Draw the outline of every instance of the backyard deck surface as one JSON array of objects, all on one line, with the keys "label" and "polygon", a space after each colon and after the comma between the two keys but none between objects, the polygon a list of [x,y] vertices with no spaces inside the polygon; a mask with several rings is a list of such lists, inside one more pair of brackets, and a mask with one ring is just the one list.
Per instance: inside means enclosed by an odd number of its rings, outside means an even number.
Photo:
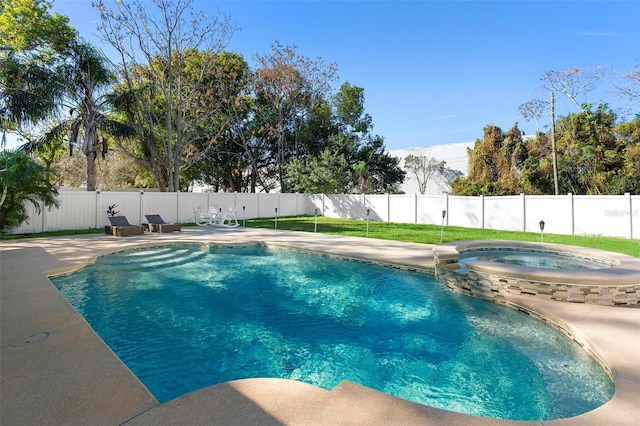
[{"label": "backyard deck surface", "polygon": [[540,422],[514,422],[470,416],[416,404],[346,381],[329,391],[296,381],[280,379],[247,379],[211,386],[161,404],[111,351],[49,281],[47,274],[75,269],[107,252],[142,246],[185,242],[228,244],[260,242],[420,269],[432,269],[434,265],[432,246],[361,238],[248,228],[188,227],[179,232],[167,234],[153,233],[123,238],[100,234],[3,241],[0,245],[0,425],[39,424],[145,425],[252,424],[338,424],[379,425],[400,424],[500,425],[515,424],[575,425],[614,425],[637,424],[640,414],[640,309],[632,307],[614,307],[549,301],[527,296],[514,296],[509,300],[544,315],[572,331],[577,339],[597,353],[611,371],[615,386],[615,396],[600,408],[573,418]]}]

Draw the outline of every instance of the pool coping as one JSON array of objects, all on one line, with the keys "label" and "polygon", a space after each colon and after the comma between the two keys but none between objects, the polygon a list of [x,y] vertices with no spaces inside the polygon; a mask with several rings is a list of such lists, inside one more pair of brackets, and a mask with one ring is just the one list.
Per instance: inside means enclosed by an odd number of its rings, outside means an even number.
[{"label": "pool coping", "polygon": [[64,272],[79,267],[105,253],[130,248],[173,243],[230,244],[258,242],[421,271],[434,268],[433,246],[353,237],[340,237],[310,233],[241,228],[229,229],[195,227],[171,234],[145,234],[141,236],[122,238],[100,234],[8,241],[0,245],[0,424],[33,423],[64,424],[329,424],[529,424],[570,425],[631,424],[640,416],[640,351],[640,310],[632,307],[615,307],[550,301],[524,295],[509,295],[507,304],[566,328],[580,344],[597,354],[611,372],[616,388],[614,397],[601,407],[576,417],[542,422],[517,422],[470,416],[412,403],[348,382],[342,382],[330,392],[298,381],[279,379],[247,379],[207,387],[161,405],[100,339],[54,287],[45,274]]}]

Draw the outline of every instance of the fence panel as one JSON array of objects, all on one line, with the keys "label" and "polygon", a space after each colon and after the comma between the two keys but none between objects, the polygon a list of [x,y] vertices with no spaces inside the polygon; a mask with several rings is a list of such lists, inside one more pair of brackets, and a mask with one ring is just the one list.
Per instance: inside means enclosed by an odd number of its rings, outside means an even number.
[{"label": "fence panel", "polygon": [[253,218],[259,218],[259,197],[256,196],[256,194],[238,193],[236,196],[236,212],[238,220],[248,219]]},{"label": "fence panel", "polygon": [[101,191],[97,196],[97,203],[98,209],[97,214],[98,222],[98,227],[109,225],[107,210],[108,206],[116,205],[115,209],[121,215],[126,216],[130,223],[136,225],[146,222],[146,219],[142,216],[141,195],[139,192],[121,192]]},{"label": "fence panel", "polygon": [[102,216],[103,212],[99,208],[97,202],[97,192],[84,193],[86,192],[66,191],[64,197],[60,201],[60,209],[55,209],[46,213],[46,230],[50,231],[64,229],[87,229],[101,226]]},{"label": "fence panel", "polygon": [[43,232],[45,228],[44,221],[48,212],[45,206],[44,210],[45,210],[42,214],[38,215],[34,206],[30,203],[26,203],[24,205],[28,219],[19,226],[10,230],[10,233],[19,234],[25,234],[32,233]]},{"label": "fence panel", "polygon": [[295,216],[299,215],[298,200],[298,194],[292,193],[288,194],[286,193],[278,194],[278,202],[279,206],[278,211],[278,216]]},{"label": "fence panel", "polygon": [[147,222],[145,215],[157,214],[161,216],[164,221],[172,223],[179,222],[178,213],[178,196],[182,193],[143,192],[145,193],[140,193],[142,209],[142,216],[141,220],[145,223]]},{"label": "fence panel", "polygon": [[630,238],[631,219],[630,216],[628,196],[574,196],[575,235],[604,235]]},{"label": "fence panel", "polygon": [[199,218],[201,214],[205,214],[209,211],[210,203],[210,193],[181,193],[181,197],[179,199],[179,212],[180,216],[178,221],[182,223],[192,222],[196,222],[197,218]]},{"label": "fence panel", "polygon": [[259,206],[258,217],[263,218],[271,218],[275,217],[275,208],[278,208],[278,194],[274,194],[270,193],[265,194],[261,193],[262,194],[258,194]]},{"label": "fence panel", "polygon": [[484,204],[485,208],[484,219],[484,227],[488,229],[494,229],[520,231],[524,229],[523,216],[524,212],[523,205],[523,200],[521,196],[503,196],[501,197],[484,197]]},{"label": "fence panel", "polygon": [[325,194],[313,194],[311,195],[303,195],[302,198],[304,199],[305,207],[305,214],[310,215],[322,215],[324,210],[324,204]]},{"label": "fence panel", "polygon": [[343,218],[363,219],[367,216],[365,212],[367,207],[365,207],[362,195],[348,194],[326,194],[324,197],[324,215],[328,217]]},{"label": "fence panel", "polygon": [[237,209],[236,202],[236,197],[235,193],[210,193],[210,207],[215,207],[220,214],[224,215],[225,213],[234,211]]},{"label": "fence panel", "polygon": [[428,195],[419,195],[417,198],[417,224],[441,224],[442,217],[441,214],[442,210],[446,208],[445,197],[437,195],[430,196]]},{"label": "fence panel", "polygon": [[389,204],[390,198],[386,195],[366,195],[365,199],[364,210],[362,211],[363,215],[361,219],[367,219],[366,210],[369,209],[369,220],[374,221],[388,221],[389,213]]},{"label": "fence panel", "polygon": [[397,223],[414,223],[416,215],[415,214],[415,195],[411,194],[412,195],[396,195],[390,196],[389,211],[389,221]]},{"label": "fence panel", "polygon": [[636,238],[640,239],[640,195],[636,196],[631,196],[630,205],[631,203],[631,218],[632,234],[631,238]]},{"label": "fence panel", "polygon": [[604,235],[628,238],[640,238],[640,196],[627,194],[619,196],[541,196],[474,197],[406,195],[377,195],[333,194],[329,195],[220,193],[163,193],[134,191],[122,192],[103,191],[99,192],[61,191],[58,197],[60,208],[38,214],[32,204],[26,203],[29,220],[10,232],[15,233],[29,233],[67,229],[86,229],[108,225],[107,206],[117,204],[116,210],[127,217],[132,224],[146,223],[145,214],[159,214],[168,222],[194,222],[200,212],[207,212],[212,205],[225,212],[234,207],[239,220],[260,217],[273,218],[278,207],[278,216],[313,215],[317,207],[319,215],[359,220],[366,220],[368,208],[371,221],[389,221],[401,223],[442,224],[442,209],[447,209],[445,224],[466,227],[539,232],[539,220],[545,220],[545,233],[592,235]]},{"label": "fence panel", "polygon": [[573,202],[573,198],[570,194],[566,196],[527,196],[525,215],[526,220],[525,227],[528,232],[540,232],[540,221],[544,220],[545,224],[544,232],[548,233],[571,234],[573,230],[572,218]]},{"label": "fence panel", "polygon": [[471,197],[449,196],[448,199],[448,205],[446,223],[452,226],[457,226],[473,228],[482,228],[483,224],[483,202],[484,204],[483,197]]}]

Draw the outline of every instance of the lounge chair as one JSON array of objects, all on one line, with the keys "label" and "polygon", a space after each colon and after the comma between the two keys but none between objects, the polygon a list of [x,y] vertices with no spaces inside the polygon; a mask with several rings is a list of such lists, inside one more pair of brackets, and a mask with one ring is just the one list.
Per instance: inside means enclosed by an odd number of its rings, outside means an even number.
[{"label": "lounge chair", "polygon": [[160,215],[145,215],[148,222],[148,227],[149,231],[154,232],[167,233],[165,232],[181,231],[181,224],[177,223],[168,223],[163,220]]},{"label": "lounge chair", "polygon": [[105,226],[105,233],[121,237],[123,236],[138,235],[143,235],[143,226],[131,225],[125,216],[109,216],[108,218],[112,226]]}]

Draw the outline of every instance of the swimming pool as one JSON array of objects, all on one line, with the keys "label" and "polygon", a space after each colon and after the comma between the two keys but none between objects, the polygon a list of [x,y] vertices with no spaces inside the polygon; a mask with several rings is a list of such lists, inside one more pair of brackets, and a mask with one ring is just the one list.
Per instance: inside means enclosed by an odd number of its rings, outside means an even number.
[{"label": "swimming pool", "polygon": [[472,414],[510,419],[537,420],[572,416],[595,408],[613,396],[613,386],[602,369],[562,335],[519,312],[448,291],[429,275],[257,246],[234,248],[187,246],[143,249],[101,257],[94,265],[52,281],[106,342],[161,402],[209,385],[244,377],[282,377],[300,380],[329,389],[346,379],[419,403]]}]

